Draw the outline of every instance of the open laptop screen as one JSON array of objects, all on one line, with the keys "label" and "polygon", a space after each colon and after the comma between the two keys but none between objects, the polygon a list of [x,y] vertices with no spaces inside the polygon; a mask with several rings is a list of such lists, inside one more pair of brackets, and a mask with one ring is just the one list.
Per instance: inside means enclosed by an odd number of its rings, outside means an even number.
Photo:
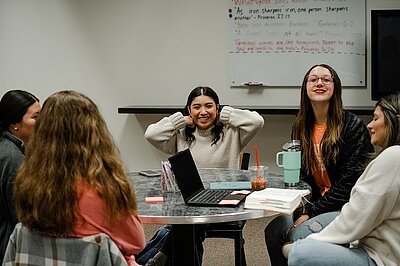
[{"label": "open laptop screen", "polygon": [[176,181],[181,189],[180,189],[183,197],[185,201],[195,194],[199,191],[204,189],[204,187],[199,174],[195,163],[189,149],[187,149],[177,153],[169,158],[170,163],[175,176]]}]

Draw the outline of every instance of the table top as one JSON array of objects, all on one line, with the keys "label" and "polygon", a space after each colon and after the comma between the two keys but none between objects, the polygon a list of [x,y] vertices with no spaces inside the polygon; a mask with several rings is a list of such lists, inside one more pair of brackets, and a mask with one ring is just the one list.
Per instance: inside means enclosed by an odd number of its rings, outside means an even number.
[{"label": "table top", "polygon": [[[278,213],[264,210],[244,209],[244,203],[237,207],[209,207],[187,206],[184,202],[180,192],[161,192],[160,176],[150,177],[139,175],[138,172],[132,172],[128,176],[133,183],[138,203],[138,209],[139,215],[143,223],[166,224],[191,224],[214,223],[227,222],[253,219],[276,215]],[[205,188],[209,188],[210,182],[225,181],[250,181],[249,175],[249,171],[245,170],[219,169],[198,169]],[[267,187],[284,188],[283,176],[272,173],[269,173],[267,180]],[[161,203],[145,203],[145,197],[156,197],[161,195],[165,200]],[[300,189],[307,189],[308,185],[302,182],[295,188]]]}]

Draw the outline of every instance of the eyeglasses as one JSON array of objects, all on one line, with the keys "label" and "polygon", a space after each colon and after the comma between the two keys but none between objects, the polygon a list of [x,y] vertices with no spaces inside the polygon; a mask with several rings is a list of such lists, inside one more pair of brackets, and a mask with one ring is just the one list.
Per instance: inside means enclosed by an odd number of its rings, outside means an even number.
[{"label": "eyeglasses", "polygon": [[331,83],[333,81],[333,77],[328,75],[320,77],[314,76],[312,75],[307,77],[307,82],[311,84],[317,84],[319,80],[321,80],[323,84],[327,85]]}]

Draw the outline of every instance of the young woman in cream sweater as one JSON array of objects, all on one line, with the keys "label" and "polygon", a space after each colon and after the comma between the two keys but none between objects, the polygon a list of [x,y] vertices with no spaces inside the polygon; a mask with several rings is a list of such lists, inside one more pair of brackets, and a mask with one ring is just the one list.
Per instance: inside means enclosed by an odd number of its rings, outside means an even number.
[{"label": "young woman in cream sweater", "polygon": [[240,153],[244,148],[263,126],[264,122],[263,118],[257,112],[233,108],[229,106],[220,106],[219,100],[218,96],[214,90],[208,87],[196,87],[189,95],[183,113],[177,112],[167,117],[162,118],[159,122],[149,125],[145,133],[145,137],[153,146],[166,153],[172,155],[179,151],[189,148],[198,168],[222,168],[239,169],[239,163]]},{"label": "young woman in cream sweater", "polygon": [[[256,135],[263,126],[264,120],[262,116],[253,111],[237,109],[229,106],[221,106],[219,100],[217,93],[209,87],[197,87],[190,92],[183,112],[177,112],[167,117],[162,118],[159,122],[149,125],[145,133],[145,137],[153,146],[166,153],[172,155],[178,152],[189,148],[195,161],[197,167],[202,168],[222,168],[239,169],[240,153],[245,147]],[[148,260],[150,246],[146,247],[144,254],[139,254],[138,261],[143,263],[148,261],[146,265],[164,265],[167,261],[171,246],[171,238],[168,236],[160,251],[152,258]],[[208,225],[198,225],[198,237],[196,245],[197,249],[197,264],[201,266],[202,262],[203,249],[202,242],[205,237],[205,229]],[[169,230],[167,226],[160,229],[162,231]]]},{"label": "young woman in cream sweater", "polygon": [[371,143],[383,149],[377,157],[369,163],[365,170],[352,189],[349,202],[343,206],[341,212],[328,226],[318,233],[312,234],[305,239],[284,246],[283,250],[288,258],[288,264],[297,266],[328,265],[400,265],[400,199],[399,195],[400,185],[400,92],[382,98],[377,102],[372,121],[367,125],[371,132]]}]

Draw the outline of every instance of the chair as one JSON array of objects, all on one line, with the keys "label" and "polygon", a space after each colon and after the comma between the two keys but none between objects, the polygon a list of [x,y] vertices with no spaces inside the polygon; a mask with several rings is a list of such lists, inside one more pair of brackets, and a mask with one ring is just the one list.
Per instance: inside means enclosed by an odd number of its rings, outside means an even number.
[{"label": "chair", "polygon": [[3,265],[67,265],[103,266],[112,265],[128,265],[123,255],[114,242],[105,234],[101,233],[94,235],[81,238],[65,238],[48,236],[32,230],[19,223],[16,226],[9,240],[4,258]]},{"label": "chair", "polygon": [[[243,229],[247,221],[238,221],[234,222],[220,223],[210,224],[206,231],[206,238],[224,238],[233,239],[234,241],[235,262],[235,266],[245,266],[246,264],[244,245],[245,241],[243,237]],[[246,170],[248,169],[250,154],[248,153],[242,153],[240,159],[240,170]]]}]

